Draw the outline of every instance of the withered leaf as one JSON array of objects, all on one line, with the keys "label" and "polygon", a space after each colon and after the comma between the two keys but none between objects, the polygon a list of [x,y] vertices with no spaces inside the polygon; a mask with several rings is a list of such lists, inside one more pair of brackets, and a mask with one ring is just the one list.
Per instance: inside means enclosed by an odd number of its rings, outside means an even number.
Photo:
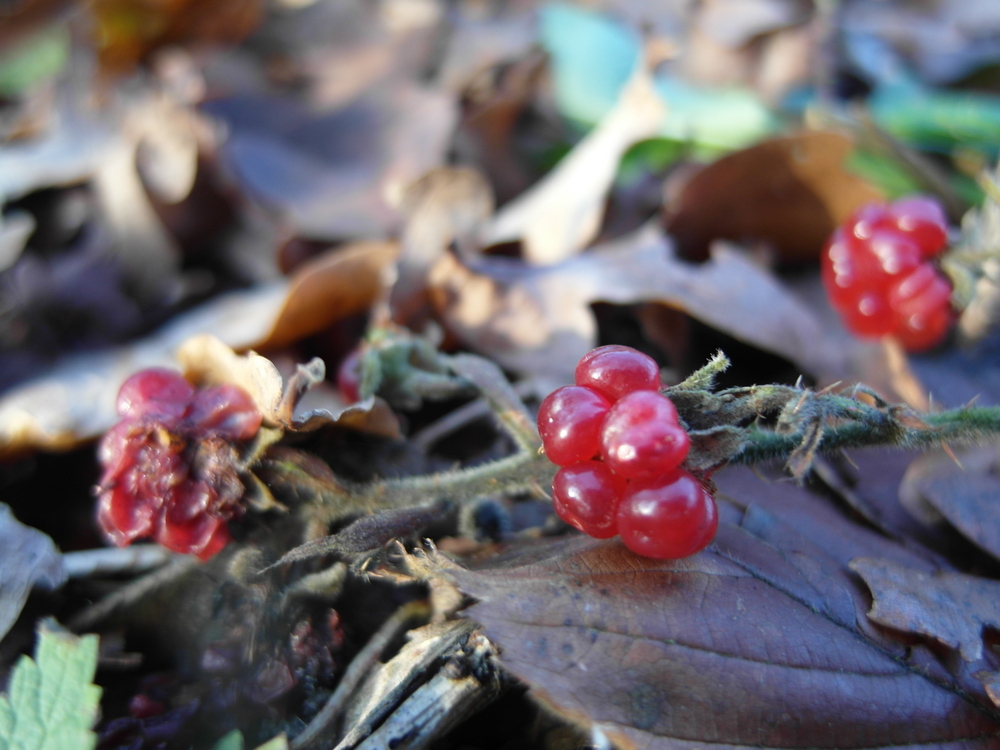
[{"label": "withered leaf", "polygon": [[[502,649],[502,664],[530,685],[534,695],[566,717],[595,724],[616,743],[628,748],[759,747],[992,747],[1000,736],[1000,718],[977,680],[945,672],[933,658],[908,656],[905,647],[865,623],[866,598],[835,547],[851,530],[863,532],[847,548],[881,550],[920,566],[911,553],[857,526],[799,487],[764,483],[743,469],[726,480],[727,469],[719,477],[735,496],[750,495],[743,508],[725,501],[717,543],[696,556],[681,561],[656,561],[632,555],[618,540],[600,541],[575,536],[562,541],[548,540],[477,570],[440,569],[479,602],[466,611]],[[814,528],[832,527],[834,533],[814,544],[812,529],[800,531],[782,517],[782,506],[802,501],[801,518],[824,506],[830,515],[813,517]],[[776,491],[786,498],[775,504],[767,498]]]},{"label": "withered leaf", "polygon": [[863,180],[846,172],[842,164],[852,145],[845,136],[826,132],[807,132],[801,134],[767,141],[724,157],[699,172],[684,185],[677,200],[668,207],[668,229],[685,257],[705,257],[712,241],[718,238],[735,240],[766,239],[783,257],[802,260],[815,258],[833,229],[855,209],[866,203],[881,201],[881,195]]},{"label": "withered leaf", "polygon": [[900,630],[930,636],[953,648],[957,648],[966,661],[976,661],[983,656],[982,630],[985,626],[1000,627],[1000,582],[954,572],[929,573],[904,567],[887,560],[872,558],[857,558],[850,563],[851,568],[860,574],[872,591],[874,601],[869,617],[880,624]]},{"label": "withered leaf", "polygon": [[325,373],[325,367],[319,358],[301,367],[285,382],[274,363],[253,351],[243,355],[238,354],[217,338],[206,334],[191,338],[178,348],[177,357],[188,378],[203,384],[231,383],[239,386],[249,394],[262,414],[266,425],[294,431],[311,430],[334,422],[390,437],[399,436],[399,422],[386,403],[375,396],[359,403],[331,409],[314,409],[306,412],[296,408],[306,390],[322,381]]},{"label": "withered leaf", "polygon": [[650,301],[673,306],[748,343],[789,358],[806,370],[833,381],[844,378],[850,369],[848,354],[825,346],[823,329],[815,315],[771,274],[735,250],[718,246],[711,261],[698,266],[676,258],[670,242],[655,225],[648,225],[641,230],[553,266],[535,267],[503,259],[485,260],[469,268],[450,255],[443,256],[431,273],[432,294],[446,324],[473,348],[496,359],[507,368],[524,373],[553,375],[569,381],[573,364],[595,344],[596,326],[590,304],[600,301],[622,304]]},{"label": "withered leaf", "polygon": [[0,558],[0,642],[17,619],[33,586],[41,584],[48,588],[56,588],[65,582],[66,576],[61,555],[50,537],[37,529],[23,525],[15,518],[7,505],[0,502],[0,549],[4,550]]},{"label": "withered leaf", "polygon": [[995,448],[985,448],[959,451],[956,464],[954,457],[942,452],[927,454],[916,459],[907,471],[900,489],[900,496],[908,509],[926,523],[932,524],[944,518],[967,538],[994,557],[1000,559],[1000,508],[997,504],[997,498],[1000,493],[1000,477],[996,473],[996,467],[1000,459]]}]

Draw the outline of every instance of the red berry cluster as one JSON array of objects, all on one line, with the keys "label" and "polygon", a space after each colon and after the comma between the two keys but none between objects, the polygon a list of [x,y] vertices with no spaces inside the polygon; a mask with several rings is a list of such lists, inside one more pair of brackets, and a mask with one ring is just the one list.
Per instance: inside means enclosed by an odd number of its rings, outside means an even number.
[{"label": "red berry cluster", "polygon": [[862,337],[896,336],[908,351],[922,351],[932,348],[943,340],[952,324],[953,314],[950,303],[951,286],[932,261],[947,245],[947,222],[941,207],[929,198],[915,196],[885,206],[873,204],[858,210],[828,241],[822,257],[822,278],[829,298],[850,332]]},{"label": "red berry cluster", "polygon": [[719,519],[714,499],[694,476],[679,467],[688,455],[689,438],[670,399],[660,393],[659,369],[653,359],[627,346],[605,346],[594,350],[581,359],[575,371],[575,385],[557,389],[542,402],[538,416],[538,427],[547,456],[561,468],[552,483],[555,512],[570,525],[595,538],[610,538],[619,534],[627,548],[643,556],[660,559],[677,559],[702,550],[714,537]]},{"label": "red berry cluster", "polygon": [[99,488],[98,523],[113,543],[122,547],[141,537],[150,536],[173,551],[196,554],[206,560],[229,542],[227,521],[241,514],[244,487],[233,464],[233,441],[246,441],[256,434],[263,418],[249,396],[236,386],[226,384],[196,390],[178,372],[160,368],[141,371],[130,377],[122,386],[117,397],[117,410],[122,420],[105,435],[99,447],[99,458],[104,468]]}]

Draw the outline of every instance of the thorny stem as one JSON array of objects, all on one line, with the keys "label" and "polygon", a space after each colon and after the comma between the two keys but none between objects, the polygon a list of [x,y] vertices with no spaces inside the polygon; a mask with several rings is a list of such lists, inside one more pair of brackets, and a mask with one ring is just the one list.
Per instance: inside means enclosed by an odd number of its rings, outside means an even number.
[{"label": "thorny stem", "polygon": [[[970,407],[920,416],[928,427],[920,428],[909,428],[884,424],[874,424],[870,421],[850,423],[827,429],[818,446],[819,452],[829,452],[844,448],[888,445],[902,449],[928,449],[945,443],[972,444],[1000,436],[1000,407]],[[801,440],[801,434],[781,434],[761,429],[754,429],[748,432],[748,440],[743,450],[732,459],[732,463],[751,464],[774,459],[786,458],[797,448]]]},{"label": "thorny stem", "polygon": [[[829,389],[817,392],[797,386],[771,384],[714,391],[714,378],[730,364],[721,353],[684,382],[664,391],[673,401],[691,436],[692,447],[684,466],[705,476],[730,463],[748,464],[784,458],[792,474],[799,479],[807,473],[817,454],[845,448],[882,445],[908,449],[924,449],[947,443],[970,444],[1000,436],[1000,407],[969,407],[931,414],[918,414],[903,405],[891,405],[862,385],[850,393]],[[538,437],[526,408],[494,363],[469,354],[448,358],[448,370],[479,390],[518,449],[514,455],[481,465],[423,476],[381,480],[356,486],[314,476],[304,465],[283,471],[285,480],[302,492],[313,495],[312,512],[314,520],[327,523],[359,512],[431,506],[445,500],[464,505],[485,497],[522,492],[544,495],[558,469],[538,449]]]}]

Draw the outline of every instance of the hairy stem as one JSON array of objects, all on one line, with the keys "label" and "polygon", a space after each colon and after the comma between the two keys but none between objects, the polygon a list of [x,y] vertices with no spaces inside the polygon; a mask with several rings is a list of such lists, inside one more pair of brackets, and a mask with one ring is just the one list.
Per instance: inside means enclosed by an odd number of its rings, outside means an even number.
[{"label": "hairy stem", "polygon": [[[957,409],[920,416],[926,426],[908,427],[886,420],[865,420],[827,428],[819,445],[819,452],[828,452],[844,448],[887,445],[905,449],[928,449],[944,443],[967,445],[979,443],[1000,436],[1000,406]],[[747,431],[747,442],[742,451],[731,459],[733,463],[750,464],[772,459],[787,458],[801,442],[801,434],[780,434],[766,430],[752,429]]]}]

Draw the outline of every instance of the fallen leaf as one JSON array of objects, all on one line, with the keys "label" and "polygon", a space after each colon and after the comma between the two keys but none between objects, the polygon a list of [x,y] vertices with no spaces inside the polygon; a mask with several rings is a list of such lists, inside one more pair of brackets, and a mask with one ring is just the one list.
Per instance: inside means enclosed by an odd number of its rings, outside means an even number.
[{"label": "fallen leaf", "polygon": [[470,257],[478,253],[477,235],[493,213],[494,199],[490,186],[479,172],[473,169],[443,167],[431,171],[409,187],[404,197],[403,206],[407,214],[396,271],[397,275],[390,292],[390,301],[395,319],[418,325],[420,316],[426,313],[428,277],[433,266],[452,244],[461,255]]},{"label": "fallen leaf", "polygon": [[573,364],[596,344],[596,324],[590,306],[594,301],[621,304],[651,301],[673,306],[710,325],[764,350],[780,354],[828,382],[845,379],[851,368],[846,353],[827,347],[821,322],[771,274],[731,248],[718,247],[710,262],[698,265],[676,259],[670,243],[656,226],[650,225],[633,234],[551,267],[530,267],[514,260],[484,259],[470,268],[451,255],[444,255],[431,273],[432,296],[445,324],[470,347],[499,361],[503,366],[518,372],[555,377],[570,382]]},{"label": "fallen leaf", "polygon": [[850,140],[843,135],[819,131],[766,141],[722,158],[698,172],[684,184],[676,198],[668,201],[666,225],[684,257],[704,258],[713,240],[719,238],[741,241],[762,240],[772,245],[784,259],[803,261],[815,259],[833,230],[855,210],[866,203],[882,201],[882,195],[863,180],[845,171],[843,163],[852,147]]},{"label": "fallen leaf", "polygon": [[[545,540],[517,556],[492,560],[486,569],[448,572],[465,592],[480,600],[465,613],[485,626],[486,634],[500,646],[504,666],[531,686],[533,694],[561,715],[594,726],[623,747],[666,748],[712,745],[743,747],[902,747],[914,745],[990,747],[1000,731],[997,715],[988,701],[978,702],[899,657],[903,653],[867,636],[855,623],[864,619],[855,585],[840,570],[832,581],[813,565],[802,538],[772,536],[769,543],[728,522],[723,523],[714,548],[680,561],[654,561],[633,555],[618,540],[604,542],[578,536],[562,541]],[[836,604],[837,591],[856,590]]]},{"label": "fallen leaf", "polygon": [[38,530],[19,523],[7,505],[0,502],[0,549],[4,549],[0,561],[0,642],[4,638],[17,619],[33,586],[39,585],[49,589],[58,588],[67,578],[63,568],[61,555],[49,536]]},{"label": "fallen leaf", "polygon": [[250,348],[271,329],[277,311],[285,300],[286,284],[278,284],[222,295],[191,311],[174,317],[170,323],[145,338],[114,349],[64,356],[45,374],[5,392],[0,400],[0,457],[11,457],[39,449],[66,450],[99,436],[117,421],[114,403],[118,389],[125,379],[137,370],[158,366],[175,367],[174,351],[185,339],[208,330],[232,348]]},{"label": "fallen leaf", "polygon": [[983,657],[983,627],[1000,627],[1000,582],[954,572],[929,573],[904,567],[887,560],[875,558],[856,558],[849,563],[871,589],[874,600],[869,616],[875,622],[901,631],[926,635],[958,650],[966,661],[976,661]]},{"label": "fallen leaf", "polygon": [[[301,267],[290,280],[223,295],[176,317],[148,337],[113,349],[64,356],[45,374],[5,392],[0,400],[0,457],[19,455],[37,449],[66,450],[101,435],[118,420],[113,406],[119,385],[136,370],[157,366],[176,367],[175,351],[187,339],[208,332],[231,350],[283,346],[325,328],[337,320],[369,308],[381,294],[396,251],[393,243],[361,242],[320,256]],[[296,416],[296,427],[302,429],[313,419],[312,428],[330,419],[321,412],[336,412],[338,423],[384,434],[397,435],[398,424],[384,405],[358,405],[345,410],[343,404],[329,399],[313,408],[313,418],[303,412]],[[280,384],[264,390],[268,393],[280,392]]]},{"label": "fallen leaf", "polygon": [[203,334],[187,340],[177,348],[176,357],[187,377],[197,383],[209,385],[227,383],[238,385],[249,394],[262,414],[266,425],[292,431],[308,431],[334,423],[389,437],[398,437],[400,433],[399,420],[382,398],[372,397],[356,404],[342,405],[336,411],[320,408],[303,412],[297,408],[306,391],[323,381],[326,372],[322,360],[316,359],[306,365],[300,365],[286,383],[274,363],[253,351],[240,355],[214,336]]},{"label": "fallen leaf", "polygon": [[283,212],[302,236],[319,239],[382,238],[398,225],[400,217],[394,204],[406,186],[430,169],[443,163],[448,139],[457,116],[454,102],[442,93],[402,83],[362,97],[332,111],[316,115],[292,99],[236,98],[208,103],[204,109],[224,121],[231,132],[221,151],[243,187],[253,196]]},{"label": "fallen leaf", "polygon": [[946,520],[963,535],[995,558],[1000,559],[1000,510],[997,506],[997,497],[1000,492],[1000,477],[995,473],[1000,460],[995,447],[957,451],[953,456],[942,452],[930,453],[919,457],[909,467],[900,486],[900,497],[905,507],[925,524],[932,525]]},{"label": "fallen leaf", "polygon": [[524,257],[533,264],[554,264],[579,252],[596,237],[600,229],[606,197],[623,154],[636,142],[655,135],[666,113],[664,103],[654,89],[652,79],[644,63],[640,63],[612,109],[592,131],[541,181],[500,210],[483,235],[484,245],[522,239]]},{"label": "fallen leaf", "polygon": [[318,256],[298,267],[290,279],[284,303],[279,310],[270,330],[253,344],[260,348],[279,348],[325,329],[338,320],[368,310],[390,285],[390,275],[399,251],[396,242],[359,241]]}]

